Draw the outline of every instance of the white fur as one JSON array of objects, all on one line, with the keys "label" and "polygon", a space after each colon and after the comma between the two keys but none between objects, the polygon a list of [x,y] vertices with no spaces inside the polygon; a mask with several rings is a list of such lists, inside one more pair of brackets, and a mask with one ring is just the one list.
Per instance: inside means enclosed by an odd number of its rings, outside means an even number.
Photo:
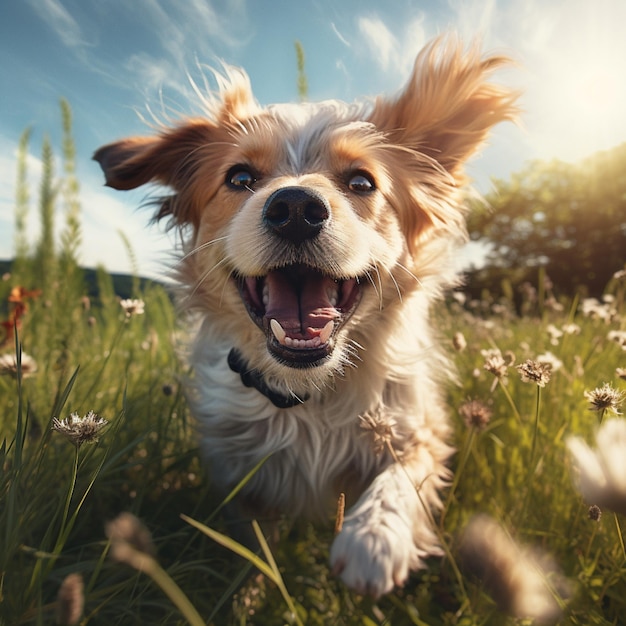
[{"label": "white fur", "polygon": [[[476,46],[467,51],[453,38],[440,38],[420,53],[407,85],[397,96],[349,106],[338,102],[262,107],[254,100],[246,73],[229,67],[219,80],[220,94],[203,98],[208,114],[165,129],[156,137],[127,139],[105,146],[96,153],[110,186],[127,190],[154,181],[173,189],[156,214],[159,219],[169,215],[183,238],[185,254],[178,267],[182,310],[194,311],[201,322],[192,342],[189,401],[200,430],[204,452],[212,468],[212,479],[228,492],[264,458],[268,458],[240,495],[253,513],[303,515],[327,521],[341,491],[351,505],[331,550],[331,566],[352,589],[378,596],[405,582],[410,571],[424,567],[427,556],[442,554],[432,518],[441,506],[439,492],[449,480],[450,434],[441,389],[451,372],[430,322],[430,309],[453,281],[452,254],[465,234],[462,187],[466,182],[463,164],[482,144],[492,125],[515,116],[515,93],[487,82],[487,75],[509,60],[499,56],[481,57]],[[269,197],[294,185],[328,209],[318,232],[296,242],[263,217]],[[277,308],[271,313],[282,316],[297,340],[310,347],[330,317],[334,323],[331,340],[324,340],[324,359],[309,351],[309,367],[297,367],[296,358],[267,335],[268,309],[260,310],[257,279],[271,282]],[[279,408],[228,368],[227,357],[233,347],[272,391],[307,400],[290,408]],[[358,301],[347,297],[336,307],[319,289],[332,290],[343,281],[362,295],[350,318],[343,309]]]}]

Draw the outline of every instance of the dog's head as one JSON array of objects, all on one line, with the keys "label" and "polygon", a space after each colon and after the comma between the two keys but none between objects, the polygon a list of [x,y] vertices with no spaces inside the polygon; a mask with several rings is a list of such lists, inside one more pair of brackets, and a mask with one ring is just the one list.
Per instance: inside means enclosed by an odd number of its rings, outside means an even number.
[{"label": "dog's head", "polygon": [[491,125],[514,116],[514,93],[486,82],[489,74],[508,61],[502,57],[481,57],[476,48],[465,53],[456,40],[435,41],[419,55],[407,86],[396,96],[354,106],[335,101],[261,107],[254,100],[246,74],[229,68],[218,95],[207,102],[207,117],[187,119],[153,137],[122,140],[99,149],[95,155],[105,173],[108,186],[128,190],[152,181],[171,187],[174,193],[161,202],[157,218],[169,216],[185,235],[186,247],[180,273],[190,300],[210,315],[214,324],[254,366],[278,377],[282,374],[318,381],[341,367],[357,344],[367,343],[369,334],[376,333],[388,309],[428,282],[429,275],[443,273],[442,247],[432,243],[463,237],[464,224],[460,200],[464,162],[481,145]]}]

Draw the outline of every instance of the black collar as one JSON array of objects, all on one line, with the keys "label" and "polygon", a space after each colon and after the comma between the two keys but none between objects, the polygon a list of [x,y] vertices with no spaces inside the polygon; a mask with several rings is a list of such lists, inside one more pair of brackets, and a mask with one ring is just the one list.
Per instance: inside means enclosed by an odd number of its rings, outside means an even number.
[{"label": "black collar", "polygon": [[269,388],[259,370],[249,368],[247,363],[237,349],[233,348],[229,353],[228,358],[228,365],[232,371],[239,374],[242,382],[247,387],[253,387],[272,402],[278,408],[284,409],[299,405],[306,401],[310,397],[306,394],[302,399],[293,395],[284,395]]}]

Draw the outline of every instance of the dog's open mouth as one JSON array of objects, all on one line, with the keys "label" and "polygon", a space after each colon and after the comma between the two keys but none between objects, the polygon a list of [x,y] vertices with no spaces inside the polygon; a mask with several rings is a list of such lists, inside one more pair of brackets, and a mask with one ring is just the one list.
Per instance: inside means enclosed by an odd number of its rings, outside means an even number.
[{"label": "dog's open mouth", "polygon": [[242,277],[238,281],[241,297],[252,319],[266,333],[268,350],[280,361],[292,367],[308,367],[318,365],[332,353],[336,335],[355,310],[360,299],[362,282],[357,278],[339,280],[326,275],[316,269],[300,264],[275,269],[261,277]]}]

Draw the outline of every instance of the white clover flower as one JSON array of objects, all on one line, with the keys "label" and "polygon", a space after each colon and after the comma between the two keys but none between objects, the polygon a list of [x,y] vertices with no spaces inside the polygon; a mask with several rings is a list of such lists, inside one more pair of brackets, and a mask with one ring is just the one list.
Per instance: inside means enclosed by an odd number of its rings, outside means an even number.
[{"label": "white clover flower", "polygon": [[603,423],[596,435],[596,449],[592,450],[581,437],[570,436],[566,443],[574,468],[574,480],[583,498],[587,504],[594,504],[602,508],[607,508],[617,513],[626,514],[626,420],[615,418]]},{"label": "white clover flower", "polygon": [[120,304],[125,313],[126,317],[131,317],[135,315],[139,315],[144,314],[145,304],[143,300],[139,299],[124,299],[120,301]]}]

